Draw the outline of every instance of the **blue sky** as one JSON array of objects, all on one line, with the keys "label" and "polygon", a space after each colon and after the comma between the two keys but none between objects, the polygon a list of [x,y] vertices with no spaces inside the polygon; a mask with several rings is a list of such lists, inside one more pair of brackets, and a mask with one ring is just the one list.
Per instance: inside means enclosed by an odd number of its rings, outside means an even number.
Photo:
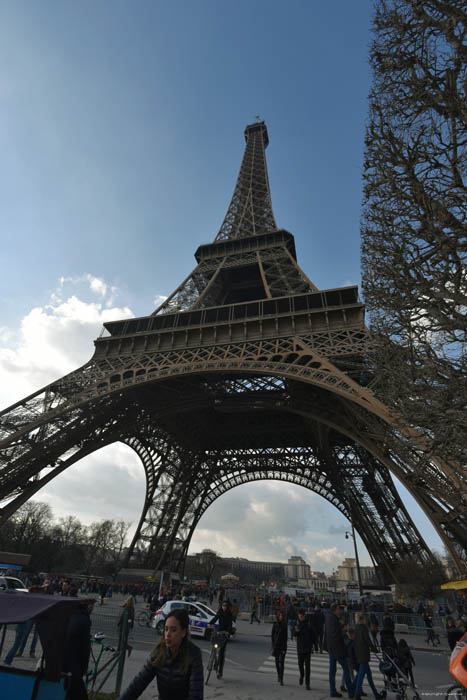
[{"label": "blue sky", "polygon": [[[370,77],[367,58],[372,5],[368,0],[286,1],[159,0],[80,2],[18,0],[1,4],[0,25],[0,234],[2,242],[0,341],[0,397],[4,407],[89,359],[103,320],[152,313],[160,296],[169,294],[195,265],[193,254],[200,243],[213,241],[230,200],[244,148],[243,128],[258,115],[267,122],[271,142],[267,154],[275,221],[295,235],[299,264],[320,289],[360,283],[359,218],[361,213],[363,145]],[[145,489],[140,468],[122,447],[107,457],[97,454],[39,494],[61,514],[72,511],[88,520],[123,514],[136,522]],[[346,527],[316,495],[303,493],[304,530],[295,536],[285,528],[286,515],[270,525],[277,540],[251,544],[247,554],[259,558],[281,558],[294,547],[327,551],[337,546],[334,565],[349,544],[328,529]],[[231,521],[222,540],[215,520],[246,505],[264,523],[275,497],[274,484],[256,484],[227,494],[208,510],[195,536],[194,548],[208,545],[214,533],[226,554],[242,551],[241,532],[235,542]],[[115,507],[95,487],[73,500],[71,483],[83,474],[91,487],[97,474],[109,476],[118,462],[123,495],[114,494]],[[433,546],[439,546],[431,528],[420,523]],[[319,512],[320,529],[313,514]]]}]

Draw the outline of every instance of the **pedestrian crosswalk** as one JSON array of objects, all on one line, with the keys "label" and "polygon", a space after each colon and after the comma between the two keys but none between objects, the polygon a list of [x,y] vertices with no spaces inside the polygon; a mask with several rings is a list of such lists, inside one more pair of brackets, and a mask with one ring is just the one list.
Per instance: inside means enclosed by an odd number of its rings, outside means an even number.
[{"label": "pedestrian crosswalk", "polygon": [[[311,655],[311,685],[319,681],[320,685],[322,682],[329,683],[329,657],[327,653],[315,653]],[[285,658],[284,671],[284,679],[295,677],[298,683],[299,673],[296,645],[290,641]],[[379,663],[377,659],[370,660],[370,667],[375,685],[382,688],[384,685],[384,678],[379,669]],[[261,665],[258,669],[259,672],[276,674],[275,657],[269,656]],[[336,680],[337,689],[339,689],[341,684],[342,672],[341,666],[337,663]],[[367,686],[367,679],[364,679],[364,686]]]}]

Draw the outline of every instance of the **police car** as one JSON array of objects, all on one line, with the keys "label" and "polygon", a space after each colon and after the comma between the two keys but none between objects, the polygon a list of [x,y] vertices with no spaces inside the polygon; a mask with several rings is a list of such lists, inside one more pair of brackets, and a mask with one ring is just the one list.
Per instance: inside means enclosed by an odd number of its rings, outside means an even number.
[{"label": "police car", "polygon": [[28,589],[20,579],[14,577],[6,576],[0,576],[0,591],[4,591],[13,592],[11,591],[20,592],[28,592]]},{"label": "police car", "polygon": [[[163,635],[165,620],[173,610],[182,608],[186,609],[189,615],[189,628],[191,636],[200,636],[209,639],[211,630],[207,627],[216,614],[213,610],[203,603],[196,601],[175,600],[166,602],[154,615],[151,625],[159,634]],[[236,626],[234,622],[232,634],[235,634]]]}]

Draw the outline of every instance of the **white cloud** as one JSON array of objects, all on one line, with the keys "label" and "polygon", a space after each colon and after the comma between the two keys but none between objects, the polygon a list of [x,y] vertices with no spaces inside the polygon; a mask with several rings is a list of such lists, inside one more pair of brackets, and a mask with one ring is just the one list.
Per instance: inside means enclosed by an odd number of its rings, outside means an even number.
[{"label": "white cloud", "polygon": [[[236,487],[216,500],[202,517],[194,533],[190,548],[191,553],[198,552],[205,548],[212,548],[224,556],[243,557],[251,559],[284,562],[292,555],[302,556],[311,566],[313,570],[331,572],[340,564],[345,556],[353,556],[341,549],[336,543],[343,539],[346,521],[337,509],[316,494],[302,487],[278,481],[260,481]],[[368,560],[363,547],[361,553],[362,564]],[[330,522],[333,526],[333,532],[329,532]]]},{"label": "white cloud", "polygon": [[106,283],[101,279],[88,274],[87,278],[89,282],[90,289],[96,293],[104,297],[106,296],[108,287]]},{"label": "white cloud", "polygon": [[169,297],[164,295],[159,294],[157,295],[156,295],[153,301],[155,308],[157,308]]},{"label": "white cloud", "polygon": [[79,290],[80,298],[74,293],[84,280],[89,281],[89,275],[76,278],[60,278],[58,289],[50,293],[48,302],[31,310],[21,321],[18,329],[2,328],[0,332],[0,403],[5,407],[80,366],[90,358],[93,352],[93,340],[99,335],[103,322],[134,316],[129,307],[106,306],[106,297],[102,295],[105,287],[105,294],[116,293],[101,280],[92,291],[102,296],[102,301],[86,300],[83,290]]},{"label": "white cloud", "polygon": [[95,452],[71,467],[64,473],[53,480],[37,494],[36,500],[49,503],[56,519],[73,513],[85,524],[105,518],[121,519],[132,523],[131,535],[139,522],[145,494],[145,476],[140,460],[132,449],[120,442]]}]

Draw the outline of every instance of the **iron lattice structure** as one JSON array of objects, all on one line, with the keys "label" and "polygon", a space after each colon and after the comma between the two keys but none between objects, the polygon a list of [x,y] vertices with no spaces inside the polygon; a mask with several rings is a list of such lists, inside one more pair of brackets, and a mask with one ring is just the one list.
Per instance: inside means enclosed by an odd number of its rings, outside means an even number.
[{"label": "iron lattice structure", "polygon": [[272,210],[265,155],[269,135],[263,121],[245,128],[246,148],[232,200],[216,239],[195,251],[197,267],[152,315],[106,323],[90,360],[83,366],[0,413],[0,475],[1,523],[51,480],[85,456],[118,440],[127,444],[140,456],[146,476],[146,498],[129,553],[137,549],[154,568],[181,568],[193,533],[205,509],[218,497],[235,486],[255,480],[278,479],[302,485],[331,502],[353,522],[384,580],[392,580],[396,563],[407,557],[423,562],[432,556],[410,517],[394,485],[391,473],[411,492],[430,519],[459,566],[463,568],[461,549],[467,546],[466,483],[463,469],[433,454],[414,428],[403,424],[376,396],[377,378],[371,363],[372,344],[356,286],[319,291],[298,266],[293,235],[277,227]]}]

